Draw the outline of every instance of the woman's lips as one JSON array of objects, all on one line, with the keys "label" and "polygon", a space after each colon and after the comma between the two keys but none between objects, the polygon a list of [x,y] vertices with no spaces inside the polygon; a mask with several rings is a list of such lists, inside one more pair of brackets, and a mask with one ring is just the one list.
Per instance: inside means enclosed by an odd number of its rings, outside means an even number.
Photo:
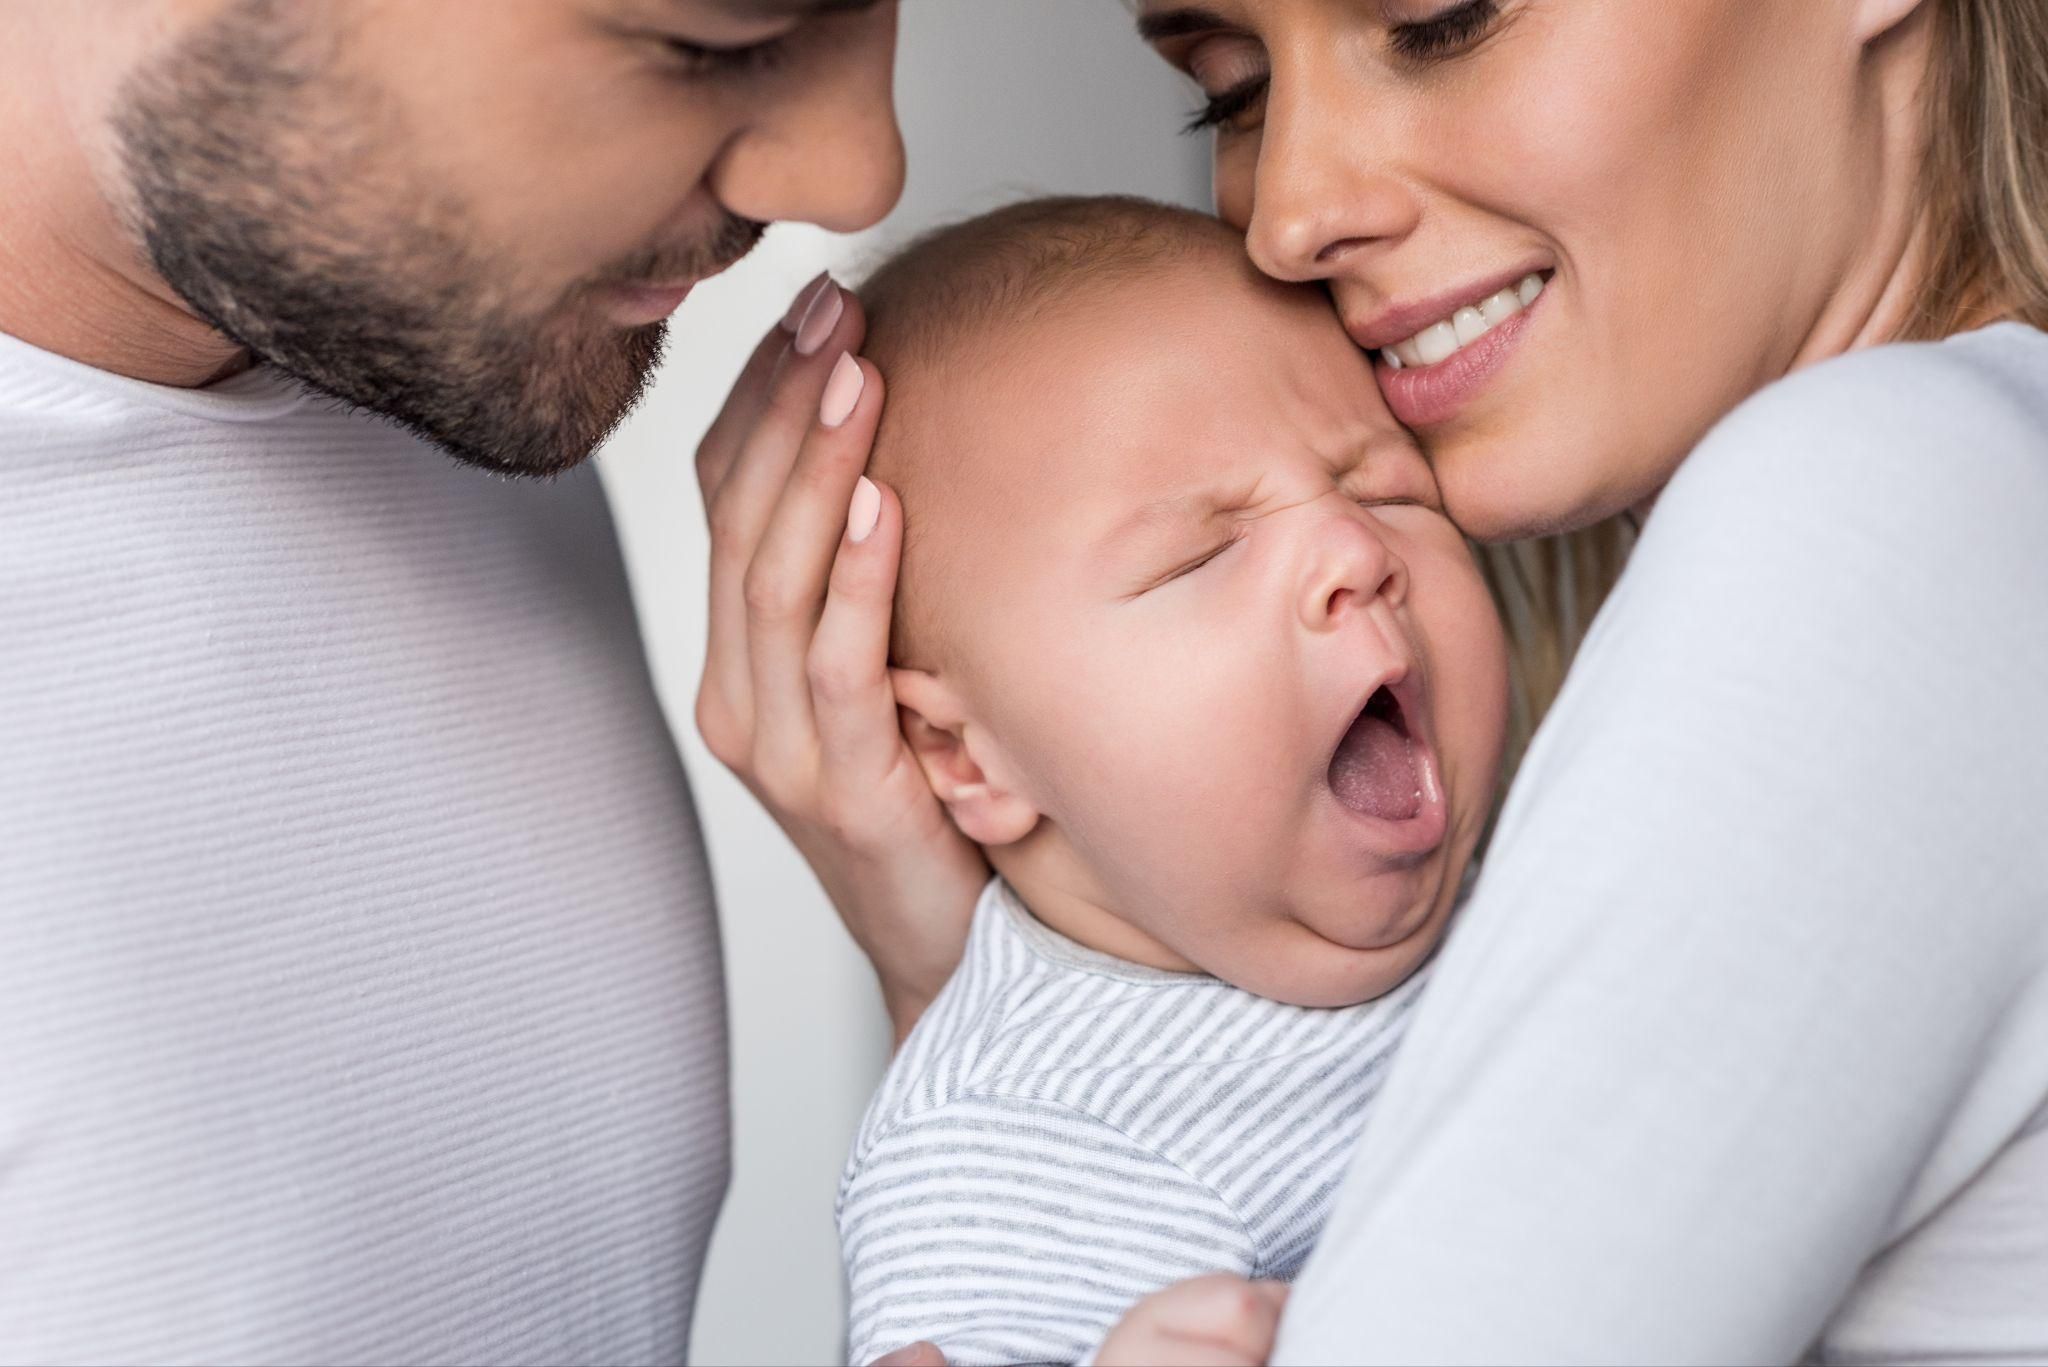
[{"label": "woman's lips", "polygon": [[1537,311],[1543,308],[1551,292],[1547,288],[1531,304],[1435,365],[1395,369],[1377,356],[1374,361],[1375,374],[1387,404],[1397,420],[1410,429],[1424,429],[1448,421],[1470,402],[1507,362]]}]

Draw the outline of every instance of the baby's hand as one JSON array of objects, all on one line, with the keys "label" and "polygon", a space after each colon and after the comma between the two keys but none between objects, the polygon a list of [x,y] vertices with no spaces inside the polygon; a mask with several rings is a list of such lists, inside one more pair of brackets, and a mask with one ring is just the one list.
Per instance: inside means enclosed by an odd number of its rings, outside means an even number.
[{"label": "baby's hand", "polygon": [[1264,1367],[1270,1357],[1288,1287],[1275,1281],[1252,1281],[1230,1274],[1212,1274],[1177,1283],[1136,1303],[1109,1334],[1093,1359],[1097,1367]]}]

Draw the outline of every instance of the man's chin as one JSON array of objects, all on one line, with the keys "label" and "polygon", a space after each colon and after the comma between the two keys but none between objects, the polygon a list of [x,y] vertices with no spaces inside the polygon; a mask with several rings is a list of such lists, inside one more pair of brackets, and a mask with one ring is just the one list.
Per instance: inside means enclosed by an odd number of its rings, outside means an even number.
[{"label": "man's chin", "polygon": [[461,393],[405,395],[394,401],[355,401],[396,421],[466,465],[513,477],[548,478],[566,473],[593,457],[642,400],[665,347],[666,322],[654,322],[621,333],[608,327],[602,334],[548,347],[542,356],[530,356],[517,373]]}]

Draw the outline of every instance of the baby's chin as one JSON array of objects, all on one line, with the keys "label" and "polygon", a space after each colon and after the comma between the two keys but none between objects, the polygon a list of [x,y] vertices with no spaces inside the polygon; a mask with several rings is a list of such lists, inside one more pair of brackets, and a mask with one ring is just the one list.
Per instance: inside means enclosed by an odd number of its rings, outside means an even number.
[{"label": "baby's chin", "polygon": [[1299,953],[1296,969],[1262,995],[1296,1006],[1318,1008],[1341,1008],[1361,1004],[1389,994],[1410,978],[1423,963],[1438,940],[1432,932],[1384,949],[1352,950],[1325,940]]},{"label": "baby's chin", "polygon": [[1362,910],[1355,902],[1333,915],[1328,909],[1299,909],[1291,920],[1273,926],[1256,964],[1238,965],[1244,972],[1209,971],[1261,996],[1297,1006],[1320,1008],[1348,1007],[1375,999],[1395,990],[1421,967],[1442,937],[1450,901],[1434,878],[1427,889],[1394,905]]}]

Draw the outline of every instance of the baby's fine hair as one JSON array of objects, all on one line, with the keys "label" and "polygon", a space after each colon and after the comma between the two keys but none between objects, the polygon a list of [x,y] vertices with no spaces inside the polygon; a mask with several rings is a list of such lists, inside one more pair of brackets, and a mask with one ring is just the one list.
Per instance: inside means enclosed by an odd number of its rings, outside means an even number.
[{"label": "baby's fine hair", "polygon": [[924,233],[886,259],[858,290],[869,320],[865,352],[887,376],[945,358],[968,336],[994,323],[1014,324],[1053,303],[1112,280],[1123,280],[1207,252],[1242,253],[1238,233],[1208,214],[1135,196],[1046,196],[1025,200]]},{"label": "baby's fine hair", "polygon": [[889,388],[869,472],[895,489],[904,506],[905,542],[892,635],[891,659],[900,664],[928,662],[952,635],[919,588],[935,570],[926,563],[936,556],[922,525],[942,512],[944,484],[957,488],[974,477],[951,452],[918,441],[926,407],[971,378],[971,361],[991,334],[1016,328],[1061,303],[1210,256],[1220,262],[1242,262],[1240,236],[1214,216],[1133,196],[1060,196],[1025,200],[925,233],[887,258],[857,291],[869,318],[863,353],[879,367]]}]

